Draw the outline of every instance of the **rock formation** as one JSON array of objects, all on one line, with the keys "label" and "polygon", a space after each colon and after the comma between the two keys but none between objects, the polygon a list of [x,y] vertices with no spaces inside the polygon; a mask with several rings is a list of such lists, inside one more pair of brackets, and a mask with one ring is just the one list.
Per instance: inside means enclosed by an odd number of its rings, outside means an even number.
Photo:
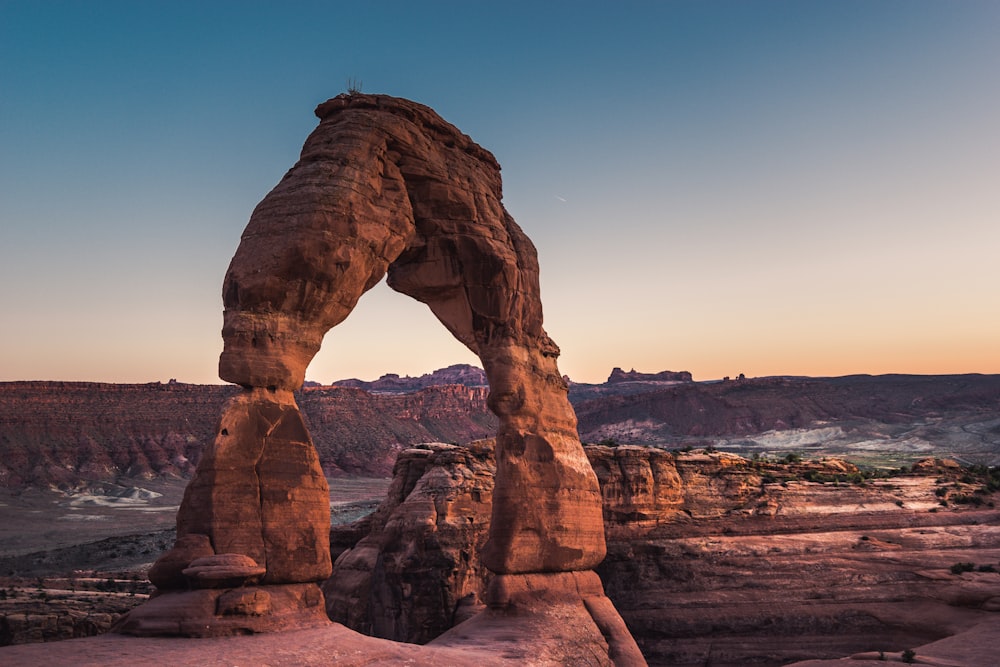
[{"label": "rock formation", "polygon": [[490,381],[490,408],[500,417],[496,528],[486,549],[487,566],[501,574],[589,569],[604,557],[597,483],[577,440],[575,418],[555,362],[559,350],[543,330],[536,255],[533,246],[501,204],[500,169],[493,156],[423,105],[382,96],[342,95],[317,108],[321,123],[305,143],[300,161],[255,210],[227,274],[223,288],[225,311],[220,377],[242,386],[294,390],[303,384],[305,370],[327,331],[348,316],[362,294],[388,274],[389,286],[427,304],[448,330],[480,357]]},{"label": "rock formation", "polygon": [[[206,535],[216,555],[240,554],[245,573],[263,567],[258,592],[219,592],[219,581],[189,576],[202,570],[189,564],[180,571],[199,590],[158,597],[131,615],[122,628],[132,632],[191,632],[170,615],[187,600],[201,605],[199,622],[208,628],[259,630],[258,618],[282,617],[288,603],[301,603],[305,620],[312,618],[312,597],[302,588],[329,575],[329,510],[325,478],[292,393],[303,385],[305,372],[327,331],[347,317],[363,293],[387,276],[390,287],[427,304],[447,329],[481,359],[490,384],[489,407],[499,418],[491,529],[482,551],[483,564],[496,574],[488,601],[495,614],[478,616],[478,633],[504,624],[503,614],[519,609],[533,615],[541,604],[590,616],[594,639],[616,663],[642,664],[642,659],[592,571],[606,556],[599,485],[577,436],[576,419],[555,361],[560,350],[543,330],[535,248],[503,207],[499,166],[494,157],[427,107],[388,96],[341,95],[317,107],[320,124],[304,144],[300,160],[254,210],[223,283],[224,347],[219,364],[220,377],[245,389],[225,404],[214,441],[198,467],[178,515],[178,538]],[[275,606],[271,589],[280,584],[292,599]],[[183,566],[181,544],[164,559]],[[458,644],[471,640],[464,633],[451,639]],[[176,581],[176,572],[168,572],[161,581]]]},{"label": "rock formation", "polygon": [[[910,475],[864,481],[856,467],[836,459],[798,463],[752,461],[721,452],[672,452],[636,446],[587,446],[585,450],[598,475],[602,491],[609,556],[597,569],[607,592],[652,665],[782,664],[809,656],[838,656],[866,650],[900,651],[984,621],[1000,609],[1000,576],[994,571],[1000,554],[1000,517],[983,483],[1000,477],[953,467],[948,461],[926,460]],[[330,618],[374,636],[418,643],[445,632],[432,646],[475,625],[457,625],[495,592],[494,579],[476,560],[489,531],[492,450],[486,442],[467,447],[428,443],[401,453],[389,496],[376,513],[353,527],[336,527],[331,535],[339,553],[332,578],[323,585]],[[984,566],[974,573],[948,571],[958,561]],[[981,504],[957,501],[979,496]]]},{"label": "rock formation", "polygon": [[656,373],[644,373],[638,372],[633,369],[628,372],[623,371],[620,367],[614,367],[607,380],[607,384],[615,384],[629,382],[682,382],[689,383],[693,381],[692,373],[686,371],[664,371]]}]

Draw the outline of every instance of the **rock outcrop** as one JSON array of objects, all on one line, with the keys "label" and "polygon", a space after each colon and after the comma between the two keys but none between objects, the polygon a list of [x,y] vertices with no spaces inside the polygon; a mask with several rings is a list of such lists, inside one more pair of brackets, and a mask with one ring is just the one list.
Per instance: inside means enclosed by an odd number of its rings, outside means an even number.
[{"label": "rock outcrop", "polygon": [[[866,481],[855,467],[835,459],[804,462],[760,462],[718,452],[667,452],[653,448],[589,446],[585,448],[601,482],[609,555],[598,571],[606,590],[652,665],[782,664],[809,656],[837,656],[865,650],[901,651],[983,621],[1000,608],[1000,576],[994,571],[1000,555],[1000,516],[994,508],[952,510],[939,503],[967,498],[989,480],[933,459],[917,467],[919,474]],[[365,536],[353,547],[338,537],[352,535],[352,528],[334,529],[333,539],[341,553],[324,588],[330,617],[356,630],[399,641],[436,643],[473,630],[475,623],[457,626],[481,600],[497,596],[495,580],[475,560],[486,538],[492,456],[487,442],[468,448],[432,443],[402,453],[389,497],[361,529]],[[956,574],[948,570],[957,560],[981,565],[980,571]],[[523,584],[509,595],[524,595],[531,587]],[[561,582],[573,591],[578,583]]]},{"label": "rock outcrop", "polygon": [[[576,419],[556,363],[559,350],[543,329],[535,248],[502,205],[499,166],[493,156],[425,106],[386,96],[341,95],[317,107],[320,124],[304,144],[300,160],[254,210],[223,283],[224,321],[219,377],[244,388],[224,405],[215,438],[202,459],[178,513],[178,538],[207,535],[216,555],[240,554],[263,568],[261,594],[244,600],[245,589],[218,589],[219,580],[203,580],[201,567],[190,565],[180,571],[197,590],[163,594],[131,613],[121,630],[139,634],[164,632],[204,634],[262,629],[271,620],[279,627],[298,612],[304,623],[314,617],[309,586],[330,574],[328,491],[321,466],[294,397],[326,332],[346,318],[363,293],[387,276],[390,287],[427,304],[447,329],[481,359],[490,385],[488,404],[499,420],[490,531],[480,559],[495,574],[487,600],[490,608],[471,620],[482,633],[506,625],[511,615],[533,615],[558,606],[591,620],[574,626],[592,639],[576,649],[607,656],[606,664],[643,664],[643,660],[592,571],[606,555],[599,485],[577,436]],[[164,558],[178,565],[180,545]],[[469,641],[467,633],[447,640],[459,644]],[[241,572],[257,571],[247,562]]]},{"label": "rock outcrop", "polygon": [[299,162],[254,211],[222,287],[225,309],[220,377],[243,386],[295,390],[302,385],[306,368],[328,330],[347,317],[362,294],[387,275],[390,287],[427,304],[451,333],[480,357],[491,385],[489,405],[499,418],[498,488],[494,500],[498,520],[485,553],[489,567],[500,574],[589,569],[604,559],[598,485],[580,446],[566,387],[555,363],[559,350],[543,330],[536,255],[533,246],[502,205],[499,166],[491,155],[425,106],[384,96],[341,95],[317,107],[320,124],[306,142]]},{"label": "rock outcrop", "polygon": [[638,372],[633,369],[627,372],[623,371],[620,367],[614,367],[606,382],[608,384],[616,384],[628,382],[692,382],[693,378],[691,373],[687,371],[663,371],[656,373],[644,373]]},{"label": "rock outcrop", "polygon": [[339,549],[333,576],[323,585],[329,617],[334,621],[373,636],[412,643],[426,643],[483,608],[486,590],[492,576],[482,563],[482,551],[488,537],[496,466],[492,442],[477,442],[465,447],[436,443],[401,451],[388,495],[376,512],[361,521],[360,530],[366,535],[355,544],[350,543],[351,528],[335,531],[348,537],[347,544],[335,544]]}]

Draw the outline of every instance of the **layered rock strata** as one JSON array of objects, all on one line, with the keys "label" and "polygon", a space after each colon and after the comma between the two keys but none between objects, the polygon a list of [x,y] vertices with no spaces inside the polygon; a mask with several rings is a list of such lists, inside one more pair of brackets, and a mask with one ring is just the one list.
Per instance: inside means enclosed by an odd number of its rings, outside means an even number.
[{"label": "layered rock strata", "polygon": [[[652,665],[778,665],[809,656],[837,656],[865,650],[902,651],[989,619],[1000,607],[1000,518],[981,478],[942,459],[923,461],[911,475],[865,481],[854,466],[836,459],[796,463],[751,461],[721,452],[672,453],[652,448],[586,446],[602,488],[609,555],[598,571],[607,593]],[[475,558],[488,533],[492,455],[486,442],[467,448],[433,443],[402,452],[389,498],[369,521],[354,527],[366,536],[352,549],[349,528],[333,530],[339,553],[332,578],[324,584],[328,612],[333,620],[378,637],[421,643],[442,633],[431,645],[473,635],[495,610],[462,624],[479,600],[547,598],[527,582],[485,574]],[[552,601],[545,611],[581,621],[571,604]],[[950,568],[958,561],[977,565],[977,571],[956,574]],[[384,581],[395,594],[390,598],[380,590]],[[419,617],[419,626],[398,622]],[[570,591],[579,584],[561,581]]]},{"label": "layered rock strata", "polygon": [[[555,573],[573,573],[578,586],[570,594],[593,619],[598,651],[622,664],[643,662],[637,650],[590,572],[606,555],[599,484],[580,444],[566,384],[555,363],[560,350],[543,330],[536,250],[501,203],[501,179],[495,158],[428,108],[396,97],[340,95],[316,108],[321,123],[305,142],[299,161],[254,210],[224,281],[224,347],[219,364],[220,377],[245,389],[226,404],[213,445],[202,459],[178,515],[178,536],[207,535],[215,554],[242,554],[264,568],[261,584],[297,585],[323,578],[329,573],[328,514],[325,480],[292,393],[303,385],[306,369],[327,331],[347,317],[363,293],[388,276],[389,286],[426,304],[450,332],[481,358],[490,386],[488,405],[499,419],[491,527],[481,560],[497,577],[489,603],[507,615],[534,608],[541,591],[565,583]],[[162,625],[158,617],[141,622],[160,599],[154,599],[128,626],[136,632]],[[225,608],[217,599],[215,614],[254,615],[254,604]],[[166,556],[175,567],[184,564],[177,551]],[[191,572],[190,564],[181,570],[195,586]]]}]

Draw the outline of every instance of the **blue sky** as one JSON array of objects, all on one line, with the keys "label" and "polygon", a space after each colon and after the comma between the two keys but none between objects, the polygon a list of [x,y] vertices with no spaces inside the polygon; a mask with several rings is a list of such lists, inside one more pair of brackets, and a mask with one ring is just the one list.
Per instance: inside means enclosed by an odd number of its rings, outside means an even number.
[{"label": "blue sky", "polygon": [[[539,249],[547,330],[564,350],[559,367],[576,380],[601,381],[613,367],[689,370],[700,380],[724,375],[1000,372],[1000,270],[995,256],[1000,245],[1000,2],[505,2],[0,2],[0,378],[217,382],[222,276],[252,209],[292,164],[316,121],[312,109],[357,78],[365,92],[386,93],[425,102],[496,155],[503,167],[505,204]],[[451,363],[475,361],[422,306],[379,286],[330,334],[307,376],[315,380],[423,373]]]}]

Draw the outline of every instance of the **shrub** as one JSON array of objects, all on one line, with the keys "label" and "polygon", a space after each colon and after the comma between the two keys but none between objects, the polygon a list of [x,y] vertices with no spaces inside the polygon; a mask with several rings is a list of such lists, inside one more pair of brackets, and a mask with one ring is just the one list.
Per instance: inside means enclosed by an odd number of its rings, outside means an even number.
[{"label": "shrub", "polygon": [[916,655],[915,651],[911,649],[904,650],[901,655],[901,658],[904,663],[910,664],[914,663]]},{"label": "shrub", "polygon": [[950,567],[951,574],[957,575],[961,574],[965,572],[972,572],[975,568],[975,564],[970,562],[957,562]]},{"label": "shrub", "polygon": [[978,566],[977,571],[982,572],[997,572],[996,568],[991,564],[986,564]]}]

